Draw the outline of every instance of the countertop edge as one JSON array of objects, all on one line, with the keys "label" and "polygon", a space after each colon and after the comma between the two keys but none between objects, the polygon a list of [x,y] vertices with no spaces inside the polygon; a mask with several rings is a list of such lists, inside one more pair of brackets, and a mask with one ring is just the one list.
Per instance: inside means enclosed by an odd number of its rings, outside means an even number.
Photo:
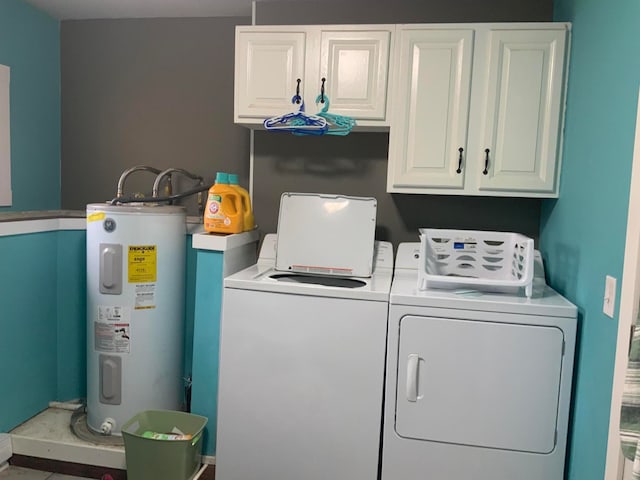
[{"label": "countertop edge", "polygon": [[86,222],[84,218],[41,218],[39,219],[23,219],[15,221],[6,221],[0,222],[0,237],[6,236],[30,234],[66,230],[85,230],[86,226]]},{"label": "countertop edge", "polygon": [[[54,211],[33,211],[0,213],[0,237],[5,236],[19,235],[48,232],[53,231],[76,230],[86,230],[86,211],[64,210],[56,210]],[[187,216],[187,234],[196,234],[204,231],[200,217],[193,217]]]},{"label": "countertop edge", "polygon": [[192,238],[192,246],[194,249],[214,251],[225,251],[258,241],[259,237],[258,229],[237,234],[230,234],[226,235],[205,233],[195,233]]}]

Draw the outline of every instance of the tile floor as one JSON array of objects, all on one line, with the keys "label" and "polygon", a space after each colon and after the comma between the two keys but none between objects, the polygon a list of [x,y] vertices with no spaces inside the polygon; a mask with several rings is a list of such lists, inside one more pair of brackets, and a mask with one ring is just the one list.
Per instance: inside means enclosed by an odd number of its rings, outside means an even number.
[{"label": "tile floor", "polygon": [[85,480],[85,477],[80,477],[58,474],[36,470],[13,466],[10,467],[0,473],[0,480]]}]

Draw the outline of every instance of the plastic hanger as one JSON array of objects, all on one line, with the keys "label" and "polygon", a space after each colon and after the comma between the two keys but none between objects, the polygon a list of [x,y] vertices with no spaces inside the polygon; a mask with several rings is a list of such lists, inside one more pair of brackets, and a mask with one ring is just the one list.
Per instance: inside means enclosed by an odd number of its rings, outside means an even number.
[{"label": "plastic hanger", "polygon": [[305,103],[299,95],[295,95],[292,99],[292,103],[301,103],[298,111],[266,119],[263,123],[266,130],[277,131],[288,131],[297,134],[308,134],[321,135],[325,133],[329,127],[325,118],[317,115],[309,114],[305,112]]},{"label": "plastic hanger", "polygon": [[331,135],[339,135],[344,136],[349,134],[356,125],[356,120],[350,117],[334,114],[328,112],[330,104],[329,97],[321,93],[316,99],[316,105],[323,102],[323,108],[317,115],[327,120],[328,128],[325,133]]}]

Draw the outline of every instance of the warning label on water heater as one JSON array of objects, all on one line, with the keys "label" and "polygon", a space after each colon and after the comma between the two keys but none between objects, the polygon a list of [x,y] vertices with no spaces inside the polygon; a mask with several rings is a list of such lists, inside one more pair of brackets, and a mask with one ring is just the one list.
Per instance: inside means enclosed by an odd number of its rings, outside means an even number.
[{"label": "warning label on water heater", "polygon": [[129,307],[117,305],[97,305],[97,321],[94,322],[94,344],[97,351],[113,353],[130,353],[130,333],[131,311]]},{"label": "warning label on water heater", "polygon": [[98,322],[105,322],[130,323],[130,311],[129,307],[121,306],[112,306],[98,305]]},{"label": "warning label on water heater", "polygon": [[156,245],[130,245],[128,248],[128,283],[157,282],[157,250]]},{"label": "warning label on water heater", "polygon": [[95,350],[103,352],[116,353],[130,353],[130,323],[110,323],[95,321],[94,326]]},{"label": "warning label on water heater", "polygon": [[135,303],[134,310],[151,309],[155,309],[155,297],[156,283],[147,283],[145,284],[137,284],[135,287]]}]

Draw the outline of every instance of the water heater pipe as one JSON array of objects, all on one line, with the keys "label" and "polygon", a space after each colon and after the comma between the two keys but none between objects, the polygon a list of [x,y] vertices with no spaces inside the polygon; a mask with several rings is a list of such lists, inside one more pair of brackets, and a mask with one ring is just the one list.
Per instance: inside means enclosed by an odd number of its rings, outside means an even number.
[{"label": "water heater pipe", "polygon": [[124,195],[124,186],[125,182],[129,175],[137,171],[149,171],[153,173],[158,174],[162,172],[160,170],[150,166],[142,165],[131,167],[125,170],[121,175],[118,182],[117,187],[117,192],[116,196],[120,197]]},{"label": "water heater pipe", "polygon": [[168,202],[179,199],[205,191],[209,190],[210,186],[202,185],[187,191],[177,194],[165,197],[143,197],[139,198],[135,197],[116,197],[109,202],[113,205],[116,205],[120,203],[153,203]]}]

